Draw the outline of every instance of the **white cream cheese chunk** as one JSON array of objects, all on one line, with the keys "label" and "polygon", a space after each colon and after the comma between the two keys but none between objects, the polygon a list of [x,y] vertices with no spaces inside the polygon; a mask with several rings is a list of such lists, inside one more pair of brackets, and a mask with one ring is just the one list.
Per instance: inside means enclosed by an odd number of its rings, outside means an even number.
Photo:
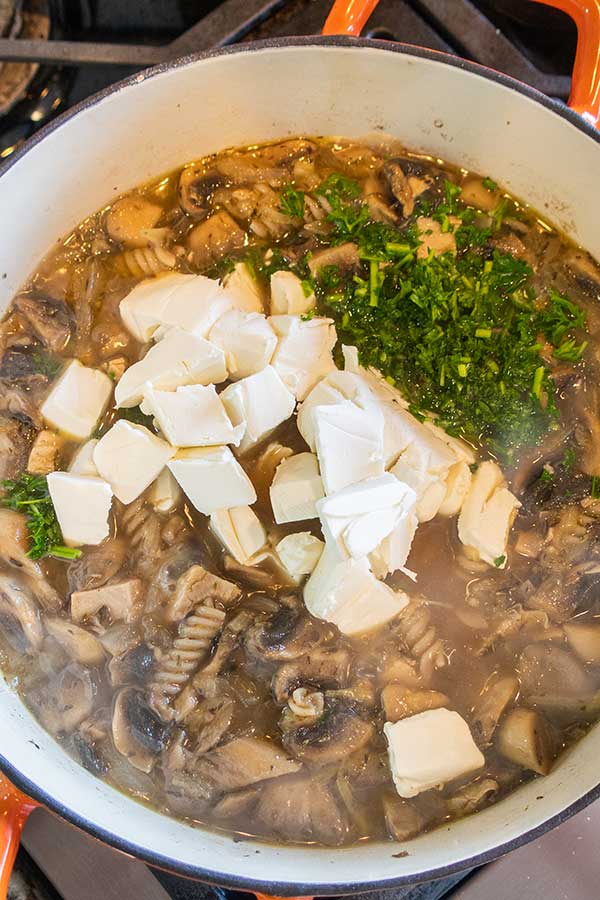
[{"label": "white cream cheese chunk", "polygon": [[248,564],[253,555],[263,548],[267,539],[266,531],[259,519],[248,505],[217,510],[210,515],[210,528],[226,549],[240,564],[244,565]]},{"label": "white cream cheese chunk", "polygon": [[238,507],[253,504],[257,498],[256,492],[252,483],[228,446],[191,449],[182,450],[168,463],[168,467],[186,495],[197,510],[208,515],[225,508]]},{"label": "white cream cheese chunk", "polygon": [[115,399],[117,408],[137,406],[142,400],[146,383],[157,389],[172,390],[181,385],[219,383],[228,378],[223,351],[206,340],[179,329],[172,329],[161,341],[151,348],[143,358],[127,369],[115,388]]},{"label": "white cream cheese chunk", "polygon": [[318,461],[315,455],[306,452],[290,456],[282,460],[276,470],[270,489],[270,496],[275,522],[279,524],[310,519],[317,516],[317,503],[324,495],[323,483],[319,471]]},{"label": "white cream cheese chunk", "polygon": [[245,426],[241,424],[234,427],[213,385],[196,385],[180,386],[174,391],[159,391],[148,385],[145,391],[143,407],[145,412],[154,416],[161,431],[169,443],[178,448],[187,447],[219,445],[230,443],[238,446],[243,436]]},{"label": "white cream cheese chunk", "polygon": [[472,478],[472,474],[469,464],[465,461],[458,461],[450,469],[446,481],[446,492],[443,500],[438,510],[438,515],[449,516],[454,516],[458,514],[469,491]]},{"label": "white cream cheese chunk", "polygon": [[175,449],[142,426],[119,419],[98,442],[93,453],[93,460],[101,476],[111,485],[113,492],[122,503],[129,504],[139,496],[157,477],[166,464],[175,455]]},{"label": "white cream cheese chunk", "polygon": [[98,441],[97,439],[91,439],[79,447],[73,457],[69,466],[68,471],[73,474],[91,477],[98,477],[98,471],[93,461],[93,453]]},{"label": "white cream cheese chunk", "polygon": [[182,495],[181,489],[173,477],[169,470],[165,466],[160,473],[151,486],[148,495],[148,500],[158,512],[165,513],[171,512],[180,502]]},{"label": "white cream cheese chunk", "polygon": [[[417,526],[415,511],[416,497],[414,490],[388,473],[353,484],[319,501],[317,507],[326,541],[336,547],[340,556],[359,559],[377,551],[380,545],[395,532],[394,563],[399,562],[397,568],[404,566]],[[398,550],[401,534],[405,534],[404,545],[407,554],[398,561]],[[383,547],[382,568],[384,559],[391,564],[390,546]]]},{"label": "white cream cheese chunk", "polygon": [[47,477],[48,489],[65,543],[70,546],[98,545],[109,536],[109,517],[112,501],[112,491],[110,485],[102,478],[88,477],[66,472],[52,472]]},{"label": "white cream cheese chunk", "polygon": [[230,378],[236,380],[255,374],[265,368],[271,361],[277,345],[277,337],[271,326],[263,314],[232,309],[219,318],[210,331],[209,338],[213,344],[223,350]]},{"label": "white cream cheese chunk", "polygon": [[458,522],[458,535],[470,556],[501,568],[505,567],[508,536],[517,511],[521,504],[508,489],[501,470],[497,464],[491,461],[485,461],[479,466],[472,479],[469,491],[464,500]]},{"label": "white cream cheese chunk", "polygon": [[147,343],[152,337],[157,328],[164,322],[163,315],[169,298],[175,290],[195,280],[195,276],[178,273],[165,273],[139,282],[119,304],[121,318],[126,328],[135,339],[142,343]]},{"label": "white cream cheese chunk", "polygon": [[325,546],[323,542],[309,532],[298,532],[286,536],[280,540],[276,546],[276,550],[283,565],[293,579],[297,580],[304,576],[312,573],[318,562]]},{"label": "white cream cheese chunk", "polygon": [[217,281],[201,275],[197,275],[178,286],[168,297],[159,319],[159,326],[152,335],[155,340],[163,338],[171,328],[178,328],[200,337],[206,338],[210,330],[219,317],[232,308],[233,302]]},{"label": "white cream cheese chunk", "polygon": [[54,385],[42,405],[40,411],[46,422],[54,428],[70,437],[83,440],[89,437],[106,409],[114,386],[112,380],[104,373],[96,369],[86,367],[75,359],[70,361]]},{"label": "white cream cheese chunk", "polygon": [[318,564],[304,587],[304,599],[306,607],[312,615],[335,624],[343,634],[353,636],[368,632],[382,626],[396,616],[409,602],[408,596],[402,592],[395,592],[372,574],[367,559],[340,559],[336,548],[326,544]]},{"label": "white cream cheese chunk", "polygon": [[288,388],[298,400],[302,401],[322,377],[335,369],[332,352],[337,339],[332,319],[317,317],[304,321],[299,316],[289,315],[270,316],[269,322],[278,337],[278,343],[272,359],[272,365]]},{"label": "white cream cheese chunk", "polygon": [[305,314],[316,306],[316,298],[314,292],[306,293],[302,282],[298,276],[289,271],[281,270],[272,274],[270,280],[271,297],[270,302],[271,315],[289,314],[296,315]]},{"label": "white cream cheese chunk", "polygon": [[233,424],[238,425],[245,423],[246,429],[239,448],[242,452],[262,440],[278,426],[292,415],[295,407],[295,398],[285,385],[277,373],[270,365],[261,371],[229,386],[219,395]]},{"label": "white cream cheese chunk", "polygon": [[234,270],[224,278],[223,283],[226,294],[230,299],[235,307],[241,310],[249,312],[264,312],[264,305],[262,292],[260,286],[246,263],[240,262],[235,265]]},{"label": "white cream cheese chunk", "polygon": [[316,450],[326,494],[331,494],[351,484],[383,474],[384,469],[383,448],[383,418],[377,410],[367,411],[361,409],[348,400],[338,404],[314,407],[313,414]]},{"label": "white cream cheese chunk", "polygon": [[387,739],[390,767],[396,790],[401,797],[410,798],[433,788],[440,788],[448,782],[478,770],[486,763],[484,757],[473,740],[468,724],[457,712],[441,708],[426,711],[401,720],[395,723],[385,722],[384,733]]}]

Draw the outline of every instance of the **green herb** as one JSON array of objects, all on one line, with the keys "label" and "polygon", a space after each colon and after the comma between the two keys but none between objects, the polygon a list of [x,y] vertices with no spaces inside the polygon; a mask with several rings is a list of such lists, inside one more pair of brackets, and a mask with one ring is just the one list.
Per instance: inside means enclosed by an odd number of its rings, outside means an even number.
[{"label": "green herb", "polygon": [[553,480],[553,476],[551,472],[547,468],[543,468],[541,473],[539,477],[539,481],[546,483],[551,483]]},{"label": "green herb", "polygon": [[303,292],[304,296],[307,298],[314,294],[314,282],[310,279],[301,279],[301,285]]},{"label": "green herb", "polygon": [[571,446],[565,450],[563,455],[562,464],[565,470],[565,471],[569,471],[574,465],[576,461],[576,454],[575,450]]},{"label": "green herb", "polygon": [[507,198],[503,198],[496,206],[491,215],[493,222],[493,230],[497,231],[501,228],[504,219],[509,209],[509,201]]},{"label": "green herb", "polygon": [[24,473],[15,480],[5,480],[0,483],[6,494],[2,499],[2,505],[26,515],[31,547],[27,554],[33,559],[50,556],[62,559],[77,559],[81,554],[80,550],[64,546],[62,536],[50,495],[45,477]]},{"label": "green herb", "polygon": [[286,185],[282,190],[280,207],[283,212],[293,218],[302,219],[304,215],[305,201],[305,197],[304,192],[296,189],[291,185]]},{"label": "green herb", "polygon": [[502,567],[506,559],[506,555],[502,555],[494,559],[494,566],[499,568]]},{"label": "green herb", "polygon": [[348,200],[355,199],[360,196],[361,191],[360,184],[356,181],[345,176],[339,173],[332,173],[313,191],[318,195],[323,196],[330,200],[334,198],[337,200],[343,199]]},{"label": "green herb", "polygon": [[35,350],[32,354],[32,360],[34,364],[36,372],[45,376],[51,381],[57,376],[63,366],[64,362],[61,358],[53,354],[43,350]]},{"label": "green herb", "polygon": [[497,184],[494,180],[489,177],[485,177],[482,182],[483,185],[488,191],[493,192],[497,190]]},{"label": "green herb", "polygon": [[574,363],[578,362],[581,358],[585,350],[588,345],[588,341],[583,341],[579,344],[577,344],[574,338],[564,340],[557,348],[553,349],[553,356],[559,360]]},{"label": "green herb", "polygon": [[309,321],[313,319],[316,314],[316,309],[312,309],[300,315],[300,319],[303,321]]},{"label": "green herb", "polygon": [[590,494],[593,499],[600,499],[600,476],[594,475],[591,480],[591,489]]},{"label": "green herb", "polygon": [[149,415],[144,414],[139,407],[125,408],[119,409],[117,412],[117,418],[131,423],[132,424],[141,425],[153,431],[153,417]]},{"label": "green herb", "polygon": [[327,220],[333,225],[337,240],[348,240],[354,237],[369,221],[369,211],[367,205],[358,201],[361,191],[360,183],[334,172],[315,189],[315,194],[322,196],[327,200],[331,208],[327,215]]}]

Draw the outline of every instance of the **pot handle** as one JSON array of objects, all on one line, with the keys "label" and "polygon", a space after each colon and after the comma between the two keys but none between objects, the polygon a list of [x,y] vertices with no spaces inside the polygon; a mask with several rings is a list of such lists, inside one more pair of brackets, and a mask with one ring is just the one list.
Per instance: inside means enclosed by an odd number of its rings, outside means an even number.
[{"label": "pot handle", "polygon": [[27,797],[14,787],[2,773],[0,773],[0,900],[6,900],[10,878],[19,846],[21,833],[27,819],[29,815],[39,804]]},{"label": "pot handle", "polygon": [[322,33],[326,35],[349,35],[358,37],[371,14],[380,0],[336,0],[325,23]]},{"label": "pot handle", "polygon": [[600,119],[600,0],[532,0],[559,9],[571,17],[577,26],[578,38],[576,54],[572,76],[572,82],[569,106],[595,127],[599,127]]}]

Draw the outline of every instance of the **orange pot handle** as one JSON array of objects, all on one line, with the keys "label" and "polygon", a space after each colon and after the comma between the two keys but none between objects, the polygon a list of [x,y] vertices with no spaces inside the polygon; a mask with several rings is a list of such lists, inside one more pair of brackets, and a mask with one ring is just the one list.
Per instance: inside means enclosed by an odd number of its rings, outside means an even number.
[{"label": "orange pot handle", "polygon": [[349,35],[358,37],[371,14],[380,0],[336,0],[321,32],[325,35]]},{"label": "orange pot handle", "polygon": [[599,128],[600,116],[600,0],[532,0],[558,9],[569,15],[577,26],[578,38],[576,54],[572,77],[572,83],[569,106],[594,126]]},{"label": "orange pot handle", "polygon": [[0,900],[6,900],[10,878],[19,846],[21,833],[27,819],[29,815],[39,804],[27,797],[14,787],[2,773],[0,773]]}]

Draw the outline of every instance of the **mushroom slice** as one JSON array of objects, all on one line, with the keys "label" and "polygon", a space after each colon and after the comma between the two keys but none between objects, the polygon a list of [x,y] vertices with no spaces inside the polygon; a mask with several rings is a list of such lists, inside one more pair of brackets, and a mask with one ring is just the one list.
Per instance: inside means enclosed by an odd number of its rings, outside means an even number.
[{"label": "mushroom slice", "polygon": [[173,811],[185,816],[196,817],[202,813],[213,800],[217,792],[215,786],[211,783],[198,778],[196,774],[167,768],[165,772],[165,791],[169,807]]},{"label": "mushroom slice", "polygon": [[549,773],[554,759],[554,750],[552,737],[548,724],[539,712],[531,709],[521,708],[515,708],[507,715],[500,726],[498,734],[498,748],[504,757],[524,768],[529,769],[539,774],[545,775]]},{"label": "mushroom slice", "polygon": [[147,704],[141,692],[133,688],[123,688],[116,697],[113,714],[112,725],[113,742],[116,748],[135,768],[147,773],[151,771],[159,755],[166,747],[169,732],[167,727]]},{"label": "mushroom slice", "polygon": [[388,833],[394,841],[406,841],[416,836],[423,831],[427,823],[425,815],[414,805],[408,801],[386,791],[382,798],[384,815]]},{"label": "mushroom slice", "polygon": [[563,696],[584,696],[592,693],[596,687],[596,680],[573,654],[554,643],[546,642],[539,642],[528,645],[522,652],[519,661],[519,670],[523,692],[527,696],[534,695],[539,698]]},{"label": "mushroom slice", "polygon": [[256,810],[256,817],[268,830],[268,834],[277,836],[284,840],[301,842],[314,841],[330,846],[339,846],[348,839],[350,832],[349,824],[338,800],[330,787],[312,778],[295,777],[280,779],[264,786],[260,793]]},{"label": "mushroom slice", "polygon": [[286,604],[280,607],[271,617],[257,621],[244,636],[244,646],[247,654],[261,662],[270,661],[293,660],[307,653],[318,641],[318,636],[313,622],[299,606]]},{"label": "mushroom slice", "polygon": [[205,699],[187,718],[185,724],[186,731],[192,736],[194,755],[199,756],[211,750],[219,744],[227,733],[232,722],[235,709],[235,703],[231,698]]},{"label": "mushroom slice", "polygon": [[466,785],[448,799],[447,803],[449,811],[456,816],[469,814],[475,811],[484,803],[492,798],[499,790],[499,785],[497,781],[489,778],[483,778]]},{"label": "mushroom slice", "polygon": [[321,270],[326,267],[334,266],[344,271],[358,269],[360,265],[360,259],[357,245],[353,243],[350,242],[326,248],[312,254],[309,264],[310,273],[314,277],[318,277]]},{"label": "mushroom slice", "polygon": [[350,665],[350,652],[343,647],[336,650],[316,650],[297,659],[284,664],[275,673],[272,680],[272,690],[276,700],[281,703],[285,703],[292,692],[297,687],[310,685],[319,688],[344,688],[348,682]]},{"label": "mushroom slice", "polygon": [[6,415],[0,412],[0,478],[4,480],[17,477],[26,467],[27,462],[35,433],[32,427],[11,415]]},{"label": "mushroom slice", "polygon": [[506,676],[498,678],[489,684],[483,691],[474,707],[471,721],[475,736],[480,738],[482,742],[489,743],[503,714],[516,698],[519,690],[519,682],[515,676]]},{"label": "mushroom slice", "polygon": [[204,164],[186,166],[181,172],[178,189],[180,205],[184,212],[196,219],[203,219],[208,215],[212,196],[217,189],[225,183],[225,177],[215,170],[208,169]]},{"label": "mushroom slice", "polygon": [[126,553],[126,544],[119,539],[108,540],[97,546],[84,549],[81,556],[69,564],[67,571],[68,584],[71,592],[86,591],[101,587],[114,577],[124,564]]},{"label": "mushroom slice", "polygon": [[62,601],[57,592],[49,585],[39,564],[28,556],[29,536],[25,517],[18,513],[8,509],[0,509],[0,558],[7,565],[17,570],[22,574],[23,580],[33,597],[44,610],[57,612],[62,606]]},{"label": "mushroom slice", "polygon": [[45,626],[48,633],[61,645],[68,655],[83,665],[92,666],[98,666],[104,661],[105,657],[104,649],[96,637],[86,630],[65,619],[56,617],[56,618],[45,618]]},{"label": "mushroom slice", "polygon": [[117,686],[134,683],[142,683],[147,680],[154,670],[155,658],[153,649],[147,643],[141,643],[127,649],[112,659],[108,666],[109,673],[112,685]]},{"label": "mushroom slice", "polygon": [[600,665],[600,622],[594,621],[589,621],[579,622],[576,621],[565,624],[564,629],[567,639],[572,649],[574,650],[584,663],[595,665]]},{"label": "mushroom slice", "polygon": [[195,226],[188,235],[187,241],[191,259],[195,265],[204,268],[217,261],[227,254],[244,246],[246,235],[231,215],[224,210],[219,210]]},{"label": "mushroom slice", "polygon": [[265,780],[295,773],[301,768],[300,763],[290,757],[272,741],[254,737],[240,737],[220,746],[200,758],[194,769],[194,773],[199,782],[203,781],[213,785],[218,790],[225,792],[234,791]]},{"label": "mushroom slice", "polygon": [[46,682],[39,688],[39,694],[33,701],[38,710],[38,714],[45,728],[54,734],[70,733],[83,721],[90,716],[94,704],[95,688],[88,670],[78,663],[72,662],[48,683]]},{"label": "mushroom slice", "polygon": [[5,624],[4,635],[12,646],[21,651],[33,652],[40,649],[43,639],[43,635],[38,606],[31,592],[19,577],[0,574],[0,618]]},{"label": "mushroom slice", "polygon": [[49,297],[35,296],[28,294],[23,294],[13,300],[13,305],[27,321],[40,340],[54,353],[59,353],[63,351],[70,340],[73,330],[73,314],[68,304],[63,301]]},{"label": "mushroom slice", "polygon": [[374,725],[361,718],[355,706],[338,701],[327,700],[323,714],[317,718],[309,720],[297,717],[287,711],[282,716],[280,723],[283,733],[283,745],[294,756],[302,761],[321,765],[337,762],[368,745],[375,733]]},{"label": "mushroom slice", "polygon": [[391,192],[396,201],[400,203],[405,217],[409,217],[413,213],[415,204],[413,192],[409,181],[400,164],[397,161],[391,160],[385,163],[383,170],[384,176],[389,186]]},{"label": "mushroom slice", "polygon": [[236,792],[225,795],[221,800],[214,805],[213,810],[213,814],[220,818],[228,820],[236,818],[241,815],[247,815],[258,799],[261,794],[261,788],[250,787]]},{"label": "mushroom slice", "polygon": [[148,245],[151,230],[155,228],[163,212],[162,207],[142,196],[132,196],[122,197],[114,203],[107,212],[105,223],[108,234],[113,240],[128,247],[144,247]]},{"label": "mushroom slice", "polygon": [[393,722],[428,710],[445,707],[450,704],[449,698],[441,692],[433,690],[408,690],[405,684],[390,683],[384,687],[381,693],[381,701],[384,711],[386,721]]}]

